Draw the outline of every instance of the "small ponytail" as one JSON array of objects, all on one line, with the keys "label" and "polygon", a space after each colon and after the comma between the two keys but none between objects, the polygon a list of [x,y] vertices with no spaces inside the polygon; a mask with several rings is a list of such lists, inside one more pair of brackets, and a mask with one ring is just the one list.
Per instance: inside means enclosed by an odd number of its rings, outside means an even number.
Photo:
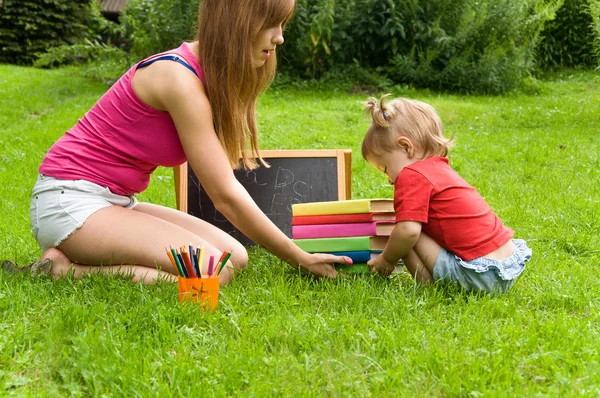
[{"label": "small ponytail", "polygon": [[370,115],[373,121],[363,140],[362,147],[362,156],[368,160],[371,155],[379,156],[398,147],[397,137],[406,137],[410,139],[418,153],[424,157],[435,156],[447,156],[453,140],[444,137],[443,123],[432,106],[422,102],[405,98],[397,98],[385,103],[389,94],[381,96],[379,100],[371,96],[364,104],[364,112]]},{"label": "small ponytail", "polygon": [[379,101],[374,97],[370,97],[364,104],[365,108],[364,111],[366,114],[370,114],[374,124],[379,127],[388,128],[390,127],[390,121],[394,114],[394,109],[386,104],[384,99],[390,96],[390,94],[385,94],[380,97]]}]

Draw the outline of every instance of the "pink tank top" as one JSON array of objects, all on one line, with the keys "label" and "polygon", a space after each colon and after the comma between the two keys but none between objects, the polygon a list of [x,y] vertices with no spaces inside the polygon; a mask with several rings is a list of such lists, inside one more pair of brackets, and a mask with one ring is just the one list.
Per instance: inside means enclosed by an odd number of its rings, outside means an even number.
[{"label": "pink tank top", "polygon": [[[39,169],[40,173],[59,179],[72,180],[83,179],[109,188],[114,194],[127,195],[141,192],[148,187],[151,173],[159,166],[174,167],[185,162],[186,158],[173,122],[168,112],[157,110],[142,102],[133,91],[132,80],[134,73],[143,60],[126,72],[70,130],[53,145],[45,157]],[[178,48],[161,54],[175,54],[181,56],[204,82],[201,66],[186,42]]]}]

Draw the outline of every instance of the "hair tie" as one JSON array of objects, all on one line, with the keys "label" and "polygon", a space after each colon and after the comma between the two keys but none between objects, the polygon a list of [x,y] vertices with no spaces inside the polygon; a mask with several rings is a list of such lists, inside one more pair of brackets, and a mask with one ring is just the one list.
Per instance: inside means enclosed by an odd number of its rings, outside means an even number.
[{"label": "hair tie", "polygon": [[387,118],[387,114],[384,110],[382,113],[384,120],[388,119]]}]

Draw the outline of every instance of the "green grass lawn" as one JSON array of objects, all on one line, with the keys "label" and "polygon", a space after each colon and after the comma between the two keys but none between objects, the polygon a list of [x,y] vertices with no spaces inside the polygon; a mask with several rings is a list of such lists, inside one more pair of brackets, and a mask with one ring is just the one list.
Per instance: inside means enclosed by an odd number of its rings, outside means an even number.
[{"label": "green grass lawn", "polygon": [[[450,156],[452,166],[483,195],[507,225],[528,242],[534,253],[523,276],[507,295],[496,298],[469,296],[450,289],[416,286],[407,275],[315,281],[301,275],[261,249],[251,251],[250,266],[221,291],[219,307],[213,315],[199,312],[195,306],[178,304],[176,285],[162,284],[146,287],[118,277],[50,280],[0,274],[0,395],[33,396],[322,396],[536,396],[600,396],[600,180],[600,74],[591,72],[564,72],[542,83],[539,95],[514,94],[500,97],[446,95],[400,88],[392,92],[434,104],[457,144]],[[41,254],[29,230],[29,194],[44,153],[104,92],[108,87],[85,79],[75,69],[43,70],[0,65],[0,258],[28,264]],[[345,88],[310,86],[275,88],[263,96],[259,109],[262,149],[303,149],[349,148],[353,150],[353,198],[392,196],[392,187],[360,158],[360,142],[368,124],[360,103],[367,94],[349,94]],[[175,207],[175,199],[171,169],[159,169],[140,199]]]}]

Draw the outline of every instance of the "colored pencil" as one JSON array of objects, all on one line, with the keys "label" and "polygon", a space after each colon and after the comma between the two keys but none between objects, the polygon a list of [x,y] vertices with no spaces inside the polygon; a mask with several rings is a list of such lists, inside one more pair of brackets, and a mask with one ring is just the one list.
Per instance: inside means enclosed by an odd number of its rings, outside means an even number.
[{"label": "colored pencil", "polygon": [[181,268],[183,272],[184,277],[189,277],[185,265],[185,263],[181,254],[176,249],[177,258],[181,266]]},{"label": "colored pencil", "polygon": [[194,255],[197,274],[201,277],[201,273],[199,259],[200,248],[196,248]]},{"label": "colored pencil", "polygon": [[190,277],[195,277],[195,272],[192,266],[191,259],[189,254],[187,250],[184,245],[181,250],[182,257],[183,257],[187,272]]},{"label": "colored pencil", "polygon": [[[190,242],[190,246],[183,245],[178,249],[174,249],[171,245],[170,248],[165,247],[166,253],[173,266],[179,275],[184,278],[202,278],[202,269],[204,261],[205,248],[203,244],[200,248],[195,248]],[[231,252],[223,251],[218,261],[215,262],[215,255],[209,255],[206,275],[210,277],[214,277],[215,273],[219,276],[232,254]]]},{"label": "colored pencil", "polygon": [[169,250],[170,249],[165,248],[165,250],[174,268],[178,273],[180,275],[179,269],[174,258],[172,254]]},{"label": "colored pencil", "polygon": [[221,272],[231,255],[231,251],[230,253],[229,251],[223,260],[218,272],[218,274],[219,276]]},{"label": "colored pencil", "polygon": [[209,277],[211,277],[213,273],[214,260],[214,256],[212,255],[209,257],[208,272]]},{"label": "colored pencil", "polygon": [[199,264],[200,274],[202,271],[204,255],[204,245],[202,245],[201,249],[200,247],[199,260]]},{"label": "colored pencil", "polygon": [[179,262],[179,258],[176,252],[176,250],[171,247],[171,252],[174,259],[175,260],[178,271],[182,277],[184,277],[186,276],[181,263]]},{"label": "colored pencil", "polygon": [[[223,251],[223,252],[216,264],[216,266],[217,270],[223,269],[222,268],[222,263],[224,259],[228,253],[227,251]],[[220,271],[217,272],[220,273]]]},{"label": "colored pencil", "polygon": [[192,243],[190,243],[189,247],[189,251],[190,259],[192,264],[192,268],[195,272],[196,270],[196,264],[195,260],[194,251]]},{"label": "colored pencil", "polygon": [[176,258],[175,253],[172,247],[171,246],[168,250],[171,254],[170,258],[173,258],[174,264],[175,267],[180,276],[184,276],[181,273],[181,271],[177,263],[177,262]]},{"label": "colored pencil", "polygon": [[227,251],[223,251],[223,252],[216,264],[217,267],[217,269],[227,254]]}]

